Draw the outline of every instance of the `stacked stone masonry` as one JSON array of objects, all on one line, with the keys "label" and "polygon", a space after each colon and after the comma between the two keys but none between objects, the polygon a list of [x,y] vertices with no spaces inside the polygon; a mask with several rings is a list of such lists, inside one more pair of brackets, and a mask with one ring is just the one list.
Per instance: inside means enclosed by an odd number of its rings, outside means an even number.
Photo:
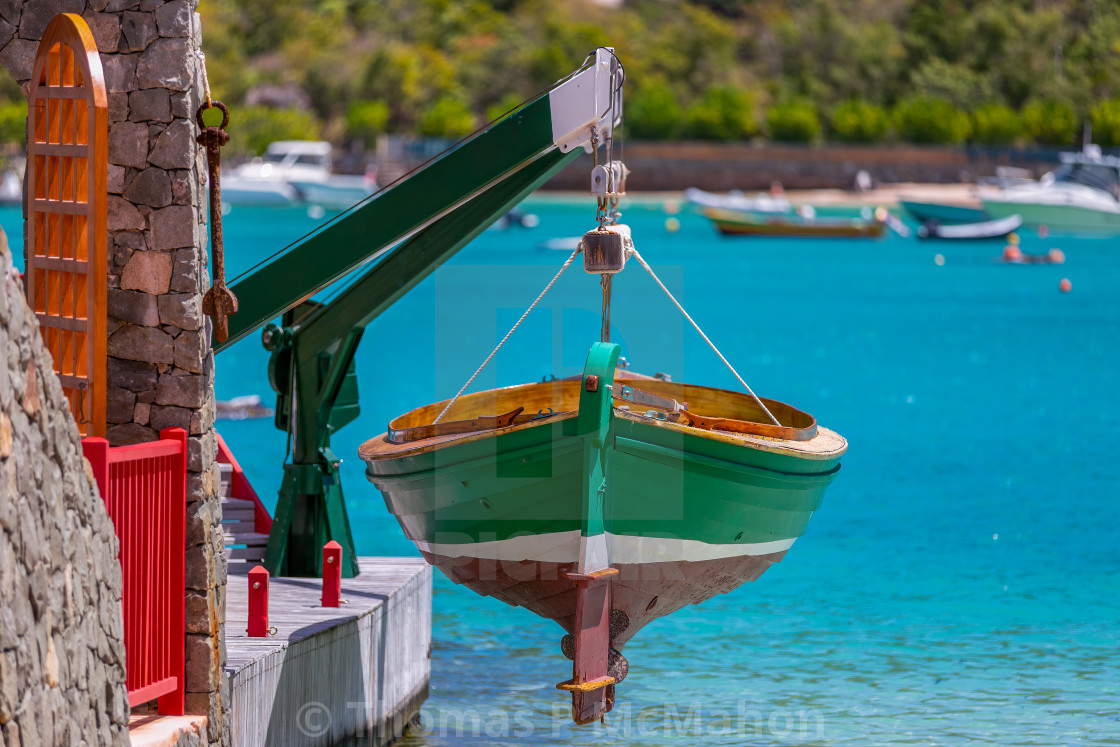
[{"label": "stacked stone masonry", "polygon": [[0,462],[0,742],[9,747],[40,745],[128,745],[128,704],[121,613],[121,578],[116,534],[82,454],[79,435],[31,311],[24,300],[23,289],[4,240],[0,256]]},{"label": "stacked stone masonry", "polygon": [[200,47],[202,34],[194,0],[0,0],[0,62],[27,92],[38,42],[51,18],[64,12],[80,14],[88,22],[102,57],[108,93],[108,438],[113,446],[154,440],[161,428],[176,426],[189,430],[187,546],[187,711],[208,714],[210,744],[228,743],[228,699],[222,689],[225,568],[215,459],[213,371],[209,320],[201,314],[201,299],[209,283],[206,266],[205,158],[195,138],[194,114],[202,99]]}]

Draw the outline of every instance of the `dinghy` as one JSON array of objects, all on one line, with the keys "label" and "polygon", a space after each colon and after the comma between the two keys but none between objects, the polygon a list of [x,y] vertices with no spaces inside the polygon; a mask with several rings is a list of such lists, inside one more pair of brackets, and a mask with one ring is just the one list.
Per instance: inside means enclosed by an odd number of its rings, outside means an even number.
[{"label": "dinghy", "polygon": [[1019,228],[1022,224],[1022,217],[1016,214],[1002,218],[967,224],[943,225],[935,221],[928,221],[918,228],[918,236],[923,239],[930,238],[953,239],[976,239],[999,238],[1005,237]]},{"label": "dinghy", "polygon": [[521,319],[525,318],[581,251],[586,272],[602,275],[604,318],[601,340],[592,345],[581,376],[464,394],[474,375],[454,398],[420,407],[391,420],[387,432],[365,442],[359,449],[370,481],[383,493],[388,508],[425,558],[458,584],[553,620],[567,633],[560,641],[561,652],[573,661],[573,678],[556,686],[571,693],[573,720],[582,725],[602,717],[614,704],[616,687],[630,671],[622,647],[649,622],[752,581],[781,559],[802,534],[837,471],[847,444],[842,436],[818,425],[812,415],[780,402],[757,397],[733,369],[746,394],[641,376],[619,367],[619,346],[609,342],[610,279],[631,257],[641,265],[683,313],[681,306],[635,249],[626,226],[603,225],[588,234]]}]

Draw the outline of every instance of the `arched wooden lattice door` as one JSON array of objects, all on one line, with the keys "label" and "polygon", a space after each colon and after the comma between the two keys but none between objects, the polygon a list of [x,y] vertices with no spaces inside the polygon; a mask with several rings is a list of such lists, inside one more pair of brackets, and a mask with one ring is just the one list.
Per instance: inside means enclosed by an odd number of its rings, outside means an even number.
[{"label": "arched wooden lattice door", "polygon": [[79,15],[62,14],[55,17],[45,31],[36,56],[29,101],[27,187],[27,293],[82,436],[104,436],[106,420],[106,386],[107,98],[102,64],[89,27]]}]

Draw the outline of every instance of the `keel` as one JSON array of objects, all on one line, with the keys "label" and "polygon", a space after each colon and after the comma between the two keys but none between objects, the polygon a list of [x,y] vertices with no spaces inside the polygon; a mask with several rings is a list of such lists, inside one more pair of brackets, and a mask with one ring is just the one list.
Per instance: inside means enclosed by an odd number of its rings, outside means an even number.
[{"label": "keel", "polygon": [[613,689],[616,679],[609,675],[610,645],[611,577],[619,572],[615,569],[608,568],[587,574],[567,573],[568,579],[574,581],[577,587],[576,616],[573,636],[574,642],[573,679],[557,684],[558,689],[569,690],[572,695],[572,719],[578,725],[589,724],[600,718],[613,707]]}]

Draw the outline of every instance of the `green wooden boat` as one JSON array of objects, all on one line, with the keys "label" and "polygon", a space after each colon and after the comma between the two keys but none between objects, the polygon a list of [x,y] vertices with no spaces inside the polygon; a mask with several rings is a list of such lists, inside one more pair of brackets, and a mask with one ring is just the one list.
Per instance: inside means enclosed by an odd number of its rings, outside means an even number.
[{"label": "green wooden boat", "polygon": [[572,691],[574,720],[586,724],[611,709],[615,687],[629,667],[618,650],[648,622],[754,580],[782,557],[802,534],[837,471],[847,445],[844,437],[817,425],[811,415],[775,401],[763,400],[780,425],[770,424],[756,401],[746,394],[641,377],[617,368],[618,345],[597,342],[591,349],[582,377],[485,391],[461,397],[448,413],[449,422],[433,424],[448,402],[431,404],[393,419],[388,432],[366,442],[360,449],[370,481],[382,491],[389,509],[426,559],[458,584],[556,621],[568,632],[560,647],[575,663],[573,680],[557,686]]}]

